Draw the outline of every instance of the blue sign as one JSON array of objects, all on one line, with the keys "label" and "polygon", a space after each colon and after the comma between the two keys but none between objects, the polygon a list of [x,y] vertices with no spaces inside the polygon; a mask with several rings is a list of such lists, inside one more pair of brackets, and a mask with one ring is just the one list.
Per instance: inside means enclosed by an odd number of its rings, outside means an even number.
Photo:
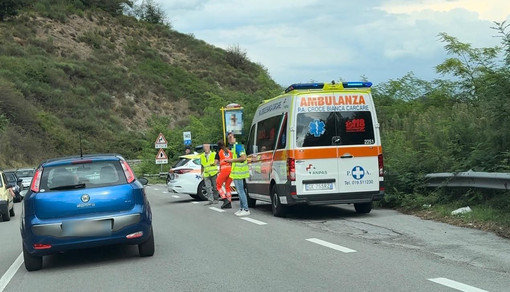
[{"label": "blue sign", "polygon": [[365,170],[360,166],[355,166],[352,170],[352,174],[353,178],[357,180],[361,180],[364,176],[365,174]]},{"label": "blue sign", "polygon": [[324,134],[325,130],[325,123],[322,121],[318,119],[314,119],[316,120],[311,121],[309,125],[309,133],[315,137],[319,137]]},{"label": "blue sign", "polygon": [[184,145],[189,146],[191,145],[192,141],[190,140],[184,140]]}]

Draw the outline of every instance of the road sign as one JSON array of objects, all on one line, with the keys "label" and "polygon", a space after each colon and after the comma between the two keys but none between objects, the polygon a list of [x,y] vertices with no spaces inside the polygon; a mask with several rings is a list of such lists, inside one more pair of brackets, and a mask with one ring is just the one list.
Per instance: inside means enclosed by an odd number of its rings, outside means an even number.
[{"label": "road sign", "polygon": [[155,148],[158,149],[166,149],[168,143],[166,139],[162,133],[159,133],[159,134],[155,142]]},{"label": "road sign", "polygon": [[191,145],[191,132],[189,131],[185,132],[183,132],[183,136],[184,144],[188,146],[189,145]]},{"label": "road sign", "polygon": [[157,154],[155,160],[156,164],[168,164],[168,157],[167,155],[163,149],[160,149]]}]

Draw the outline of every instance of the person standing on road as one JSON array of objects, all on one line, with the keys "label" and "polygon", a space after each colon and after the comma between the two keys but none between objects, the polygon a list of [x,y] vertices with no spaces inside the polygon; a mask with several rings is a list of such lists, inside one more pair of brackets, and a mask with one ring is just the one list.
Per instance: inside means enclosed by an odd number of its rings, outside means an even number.
[{"label": "person standing on road", "polygon": [[228,141],[231,146],[232,144],[232,159],[226,159],[225,161],[232,164],[230,176],[233,180],[236,188],[239,195],[240,205],[240,210],[235,213],[236,216],[246,216],[250,215],[250,210],[249,212],[248,206],[244,183],[244,179],[249,177],[249,169],[247,163],[245,150],[243,145],[237,143],[233,132],[228,132]]},{"label": "person standing on road", "polygon": [[200,156],[202,176],[205,182],[206,191],[208,196],[208,203],[205,204],[209,205],[218,203],[218,199],[219,195],[216,187],[216,183],[218,170],[215,161],[216,153],[210,151],[210,144],[204,144],[203,147],[204,152]]},{"label": "person standing on road", "polygon": [[[232,153],[226,146],[223,141],[220,140],[217,144],[219,149],[216,155],[215,163],[220,166],[219,173],[217,177],[217,184],[216,186],[220,196],[222,198],[223,202],[221,209],[231,209],[231,187],[232,179],[230,178],[231,168],[231,164],[225,161],[232,158]],[[225,189],[226,190],[222,189],[224,184]]]}]

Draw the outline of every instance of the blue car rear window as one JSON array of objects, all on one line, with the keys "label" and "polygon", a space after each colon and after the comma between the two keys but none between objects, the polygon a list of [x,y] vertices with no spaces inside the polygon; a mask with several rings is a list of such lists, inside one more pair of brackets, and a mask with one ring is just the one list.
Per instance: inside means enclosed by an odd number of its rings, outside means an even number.
[{"label": "blue car rear window", "polygon": [[124,173],[119,161],[97,161],[90,163],[54,166],[44,168],[42,175],[40,190],[49,191],[56,189],[73,189],[73,186],[77,188],[89,188],[100,187],[123,184],[127,183]]}]

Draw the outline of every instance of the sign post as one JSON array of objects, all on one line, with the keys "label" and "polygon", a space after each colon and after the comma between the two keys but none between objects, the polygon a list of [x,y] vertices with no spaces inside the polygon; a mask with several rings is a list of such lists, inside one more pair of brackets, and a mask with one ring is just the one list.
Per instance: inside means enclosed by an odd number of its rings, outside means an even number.
[{"label": "sign post", "polygon": [[156,164],[168,164],[168,157],[164,150],[165,149],[159,149],[158,154],[157,152],[156,158],[155,160]]},{"label": "sign post", "polygon": [[183,132],[183,138],[185,147],[186,146],[190,146],[191,144],[192,139],[191,138],[191,132],[189,131],[185,131],[187,132]]},{"label": "sign post", "polygon": [[168,157],[164,150],[165,149],[167,148],[168,144],[167,140],[166,139],[162,133],[159,133],[159,134],[155,142],[155,149],[159,149],[159,150],[156,156],[155,162],[156,164],[160,164],[160,172],[162,172],[162,165],[164,164],[168,164]]},{"label": "sign post", "polygon": [[222,113],[223,131],[224,142],[226,143],[226,133],[232,131],[236,135],[242,135],[243,131],[243,108],[238,104],[232,103],[220,109]]}]

